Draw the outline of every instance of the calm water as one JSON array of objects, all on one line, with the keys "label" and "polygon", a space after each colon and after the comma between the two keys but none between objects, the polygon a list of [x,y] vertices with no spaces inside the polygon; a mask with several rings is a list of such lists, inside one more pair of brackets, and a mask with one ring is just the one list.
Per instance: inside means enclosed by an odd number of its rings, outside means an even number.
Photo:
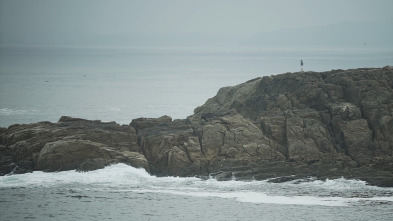
[{"label": "calm water", "polygon": [[[28,123],[42,121],[56,122],[62,115],[107,121],[115,121],[121,124],[127,124],[136,117],[156,117],[167,115],[177,118],[184,118],[193,113],[193,109],[215,95],[220,87],[235,85],[256,77],[300,70],[300,58],[305,62],[304,70],[323,71],[363,67],[381,67],[393,64],[393,48],[292,48],[276,47],[256,49],[143,49],[28,47],[2,47],[0,49],[0,126],[5,127],[15,123]],[[72,171],[53,173],[36,172],[28,174],[0,177],[0,220],[22,220],[26,219],[47,220],[390,220],[393,216],[393,188],[382,188],[370,186],[361,181],[343,179],[320,181],[312,179],[276,184],[265,181],[235,181],[219,182],[213,179],[203,180],[196,178],[157,177],[151,176],[144,171],[120,164],[100,170],[84,173]]]},{"label": "calm water", "polygon": [[239,84],[256,77],[300,70],[300,58],[305,62],[304,70],[323,71],[363,67],[381,67],[393,64],[393,48],[371,48],[367,47],[355,48],[291,48],[277,47],[257,49],[138,49],[42,47],[10,47],[2,46],[0,50],[0,126],[5,127],[17,123],[28,123],[40,121],[49,121],[56,122],[62,115],[107,121],[115,121],[121,124],[128,124],[136,117],[156,117],[168,115],[174,118],[184,118],[193,113],[194,108],[202,104],[209,98],[215,95],[220,87]]}]

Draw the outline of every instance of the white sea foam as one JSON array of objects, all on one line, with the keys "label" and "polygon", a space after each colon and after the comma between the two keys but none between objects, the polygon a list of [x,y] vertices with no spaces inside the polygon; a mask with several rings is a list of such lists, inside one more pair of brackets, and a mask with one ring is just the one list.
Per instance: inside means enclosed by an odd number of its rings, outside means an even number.
[{"label": "white sea foam", "polygon": [[[103,169],[87,172],[68,171],[52,173],[46,173],[37,171],[32,173],[0,177],[0,188],[26,187],[24,188],[68,186],[70,185],[81,186],[85,185],[98,190],[105,190],[110,187],[113,191],[118,191],[142,193],[155,193],[170,194],[197,197],[214,197],[237,200],[241,202],[271,204],[294,205],[344,206],[363,201],[378,201],[393,202],[393,188],[383,188],[368,186],[363,181],[349,180],[343,178],[334,180],[304,182],[300,183],[289,182],[285,183],[270,183],[266,181],[238,181],[234,180],[226,181],[218,181],[214,179],[203,180],[195,177],[158,177],[148,174],[144,169],[136,168],[123,164],[118,164],[109,166]],[[351,196],[351,192],[356,193],[370,191],[368,195],[383,192],[382,194],[366,197]],[[334,191],[334,196],[329,195],[329,191]],[[321,195],[321,192],[327,194]]]},{"label": "white sea foam", "polygon": [[49,186],[78,183],[83,184],[87,184],[116,185],[120,185],[125,183],[130,184],[136,183],[152,177],[144,169],[140,169],[122,164],[115,165],[106,167],[106,168],[88,172],[65,171],[59,172],[47,173],[39,171],[35,171],[32,173],[20,174],[0,177],[0,187],[20,187],[43,186]]},{"label": "white sea foam", "polygon": [[18,109],[4,108],[0,108],[0,116],[3,115],[3,116],[16,115],[23,115],[34,114],[38,114],[38,111],[36,110],[28,110]]},{"label": "white sea foam", "polygon": [[111,106],[113,107],[108,107],[108,108],[110,111],[119,112],[123,109],[125,108],[122,106]]},{"label": "white sea foam", "polygon": [[336,189],[341,190],[354,188],[358,187],[362,187],[366,186],[366,181],[358,180],[349,180],[342,177],[343,178],[335,179],[327,179],[324,181],[320,180],[316,180],[310,183],[303,183],[303,185],[308,185],[306,184],[314,185],[318,185],[319,187],[332,189]]},{"label": "white sea foam", "polygon": [[[131,192],[146,193],[162,193],[180,195],[196,197],[215,197],[229,199],[234,199],[241,202],[254,203],[272,204],[289,205],[308,205],[331,206],[344,206],[348,205],[348,200],[344,198],[338,197],[325,197],[303,196],[285,196],[269,195],[265,193],[261,192],[242,192],[238,191],[228,192],[211,192],[207,191],[201,192],[193,191],[195,192],[186,192],[171,190],[163,190],[141,189],[133,190]],[[350,201],[356,201],[361,199],[350,199]],[[389,200],[393,200],[393,199],[389,198]]]}]

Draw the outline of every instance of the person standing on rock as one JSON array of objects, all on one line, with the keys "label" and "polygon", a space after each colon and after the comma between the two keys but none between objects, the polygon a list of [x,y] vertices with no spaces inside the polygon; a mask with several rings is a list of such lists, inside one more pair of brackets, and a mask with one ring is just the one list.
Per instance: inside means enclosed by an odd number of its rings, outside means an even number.
[{"label": "person standing on rock", "polygon": [[303,60],[300,61],[301,68],[301,72],[303,72]]}]

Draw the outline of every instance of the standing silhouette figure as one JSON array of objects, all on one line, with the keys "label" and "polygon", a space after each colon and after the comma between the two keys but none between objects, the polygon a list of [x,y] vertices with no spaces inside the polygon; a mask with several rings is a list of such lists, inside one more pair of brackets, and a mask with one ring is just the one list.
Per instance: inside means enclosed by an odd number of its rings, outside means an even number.
[{"label": "standing silhouette figure", "polygon": [[303,63],[304,65],[303,60],[300,61],[301,68],[301,72],[303,72]]}]

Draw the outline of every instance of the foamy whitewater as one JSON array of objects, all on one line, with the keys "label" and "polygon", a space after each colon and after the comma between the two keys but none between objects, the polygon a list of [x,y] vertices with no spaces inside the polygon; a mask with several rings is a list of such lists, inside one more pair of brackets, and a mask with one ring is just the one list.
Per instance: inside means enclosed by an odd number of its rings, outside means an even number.
[{"label": "foamy whitewater", "polygon": [[193,177],[188,178],[174,177],[157,177],[149,175],[145,170],[135,168],[122,164],[110,166],[100,170],[82,173],[71,171],[53,173],[35,172],[27,174],[0,177],[0,190],[1,220],[20,220],[24,219],[51,220],[105,220],[109,219],[118,220],[389,220],[392,214],[393,202],[393,188],[381,188],[366,185],[363,181],[341,179],[320,181],[312,178],[305,180],[299,180],[283,183],[269,183],[268,180],[262,181],[218,181],[212,178],[205,180]]},{"label": "foamy whitewater", "polygon": [[[304,70],[323,71],[364,67],[381,67],[393,64],[393,48],[373,48],[363,46],[358,48],[291,48],[279,47],[256,49],[157,49],[34,47],[18,47],[0,46],[0,127],[7,127],[16,123],[23,124],[44,121],[55,122],[63,115],[128,124],[136,117],[156,117],[168,115],[174,118],[185,118],[193,113],[193,109],[215,95],[219,88],[238,84],[256,77],[300,70],[300,59],[304,59]],[[393,216],[393,188],[383,188],[371,186],[362,181],[345,179],[319,180],[312,178],[282,183],[272,183],[268,180],[260,181],[225,181],[210,179],[150,176],[146,171],[119,163],[100,170],[82,173],[74,171],[51,173],[38,172],[0,177],[0,220],[22,220],[26,219],[45,220],[341,220],[391,220]]]}]

